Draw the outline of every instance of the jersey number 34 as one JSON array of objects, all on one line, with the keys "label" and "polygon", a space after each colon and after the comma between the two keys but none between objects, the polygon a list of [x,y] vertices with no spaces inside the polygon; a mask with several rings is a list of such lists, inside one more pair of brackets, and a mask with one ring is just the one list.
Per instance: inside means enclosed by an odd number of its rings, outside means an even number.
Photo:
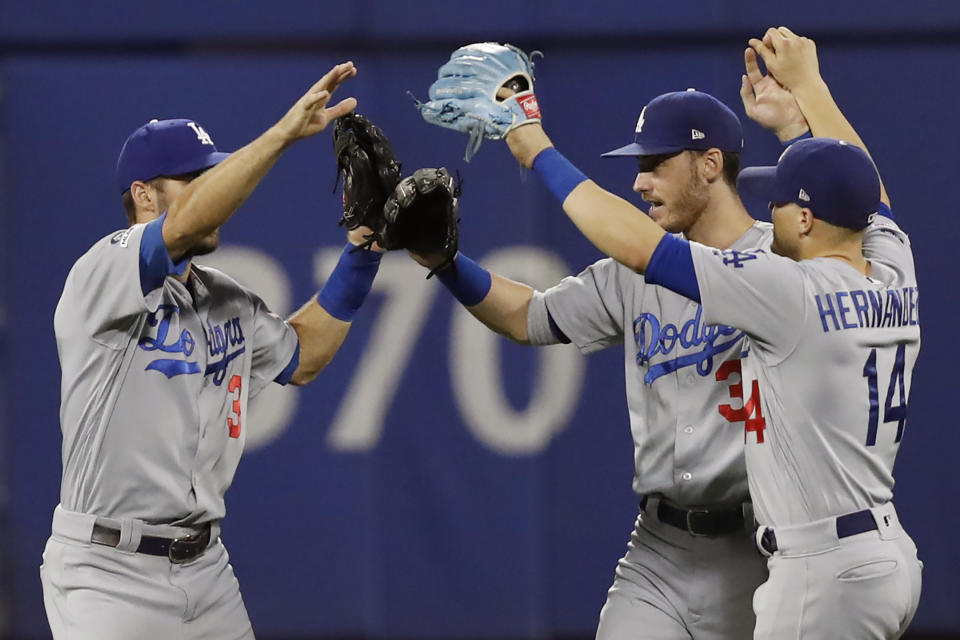
[{"label": "jersey number 34", "polygon": [[744,440],[746,444],[748,433],[752,432],[756,434],[756,440],[758,444],[764,443],[764,431],[766,424],[762,414],[758,381],[753,381],[750,395],[748,399],[744,399],[741,362],[738,358],[724,362],[717,370],[715,376],[717,381],[726,381],[731,374],[737,374],[739,381],[729,386],[729,393],[731,398],[740,400],[741,408],[735,408],[729,404],[721,404],[718,408],[720,414],[730,422],[744,421],[745,425]]}]

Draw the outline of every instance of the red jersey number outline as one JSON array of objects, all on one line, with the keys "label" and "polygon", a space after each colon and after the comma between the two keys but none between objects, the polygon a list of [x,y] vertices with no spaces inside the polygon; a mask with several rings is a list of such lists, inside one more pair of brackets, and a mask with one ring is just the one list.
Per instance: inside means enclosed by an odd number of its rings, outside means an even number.
[{"label": "red jersey number outline", "polygon": [[741,408],[735,408],[729,404],[722,404],[718,406],[719,413],[730,422],[745,421],[744,442],[747,442],[747,433],[752,432],[756,434],[756,440],[758,444],[764,443],[765,420],[762,414],[758,381],[753,381],[749,399],[744,402],[742,379],[742,371],[741,360],[733,359],[725,362],[718,368],[715,376],[716,380],[722,382],[728,380],[729,376],[734,373],[738,374],[739,382],[729,385],[729,393],[731,398],[740,400]]}]

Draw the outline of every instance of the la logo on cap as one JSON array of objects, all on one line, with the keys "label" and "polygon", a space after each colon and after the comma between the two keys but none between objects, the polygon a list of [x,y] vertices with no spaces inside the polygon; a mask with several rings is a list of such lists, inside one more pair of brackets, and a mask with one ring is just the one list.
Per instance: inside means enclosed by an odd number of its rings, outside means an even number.
[{"label": "la logo on cap", "polygon": [[213,141],[209,134],[199,125],[194,122],[187,122],[188,126],[193,129],[197,136],[201,144],[215,145]]}]

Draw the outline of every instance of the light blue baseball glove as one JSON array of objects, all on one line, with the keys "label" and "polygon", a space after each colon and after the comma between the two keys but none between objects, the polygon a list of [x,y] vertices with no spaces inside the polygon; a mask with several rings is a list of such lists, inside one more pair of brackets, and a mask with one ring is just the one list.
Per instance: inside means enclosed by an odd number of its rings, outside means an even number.
[{"label": "light blue baseball glove", "polygon": [[[490,42],[471,44],[460,48],[452,53],[449,61],[439,68],[437,80],[429,87],[429,101],[417,104],[423,118],[430,123],[470,135],[465,157],[468,162],[478,150],[484,138],[501,140],[511,130],[521,125],[540,121],[541,115],[533,88],[533,64],[526,53],[514,46]],[[498,99],[497,92],[504,87],[514,90],[515,94],[505,99]]]}]

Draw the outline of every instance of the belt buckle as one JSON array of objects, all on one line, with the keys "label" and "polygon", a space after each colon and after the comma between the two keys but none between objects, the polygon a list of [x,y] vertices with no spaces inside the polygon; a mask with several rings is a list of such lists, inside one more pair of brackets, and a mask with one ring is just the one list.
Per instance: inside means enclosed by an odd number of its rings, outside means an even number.
[{"label": "belt buckle", "polygon": [[709,516],[711,512],[707,509],[692,509],[687,511],[686,516],[686,527],[689,534],[698,537],[704,537],[710,535],[707,533],[700,533],[701,530],[694,526],[694,518],[697,516]]},{"label": "belt buckle", "polygon": [[210,531],[208,530],[198,532],[185,536],[173,539],[170,544],[168,551],[168,557],[171,563],[176,564],[182,564],[188,562],[201,554],[205,549],[209,540]]}]

